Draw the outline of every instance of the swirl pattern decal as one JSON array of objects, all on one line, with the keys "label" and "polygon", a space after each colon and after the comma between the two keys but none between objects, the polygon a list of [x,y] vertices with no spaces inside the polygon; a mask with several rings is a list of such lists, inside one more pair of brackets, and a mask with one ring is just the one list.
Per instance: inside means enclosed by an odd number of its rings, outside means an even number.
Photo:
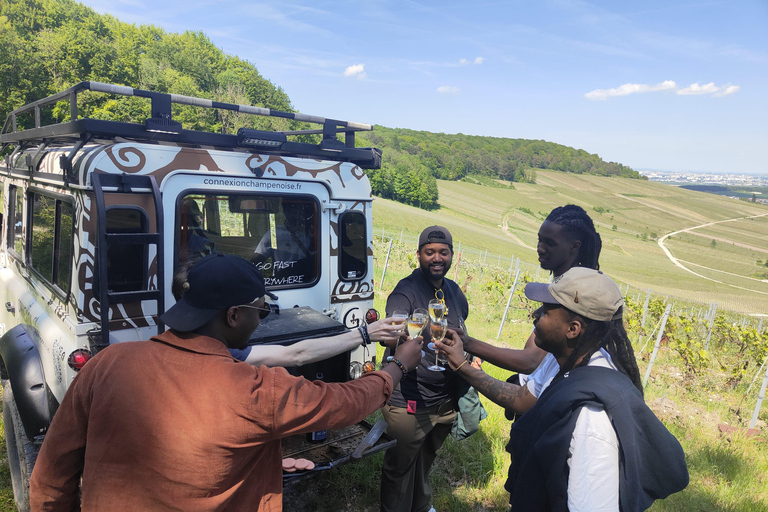
[{"label": "swirl pattern decal", "polygon": [[128,173],[137,173],[144,169],[147,159],[146,155],[142,151],[135,147],[131,146],[117,146],[117,155],[115,155],[115,146],[111,146],[107,148],[106,153],[110,160],[120,171]]},{"label": "swirl pattern decal", "polygon": [[346,282],[338,280],[334,286],[332,291],[331,302],[336,303],[354,302],[359,301],[372,300],[374,293],[372,282],[368,281]]},{"label": "swirl pattern decal", "polygon": [[209,151],[201,149],[183,147],[178,152],[172,161],[168,164],[150,172],[156,176],[159,184],[168,174],[174,171],[181,170],[204,171],[220,173],[225,172],[216,162]]}]

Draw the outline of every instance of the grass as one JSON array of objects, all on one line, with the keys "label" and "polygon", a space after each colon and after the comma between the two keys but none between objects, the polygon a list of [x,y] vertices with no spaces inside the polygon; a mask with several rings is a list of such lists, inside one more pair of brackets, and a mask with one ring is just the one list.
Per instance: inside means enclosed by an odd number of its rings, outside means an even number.
[{"label": "grass", "polygon": [[[4,427],[3,417],[0,414],[0,512],[11,512],[16,510],[12,488],[10,472],[8,464],[7,454],[5,442]],[[2,387],[0,387],[0,398],[2,395]]]}]

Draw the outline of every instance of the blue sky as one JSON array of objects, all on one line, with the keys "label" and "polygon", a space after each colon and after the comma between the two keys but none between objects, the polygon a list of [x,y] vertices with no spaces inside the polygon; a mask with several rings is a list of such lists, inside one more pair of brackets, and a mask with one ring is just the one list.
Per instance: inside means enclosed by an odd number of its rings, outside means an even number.
[{"label": "blue sky", "polygon": [[172,32],[203,30],[219,49],[252,62],[264,76],[284,89],[300,112],[352,121],[437,132],[545,140],[576,147],[637,169],[768,174],[768,5],[768,0],[690,1],[681,0],[607,1],[426,1],[344,0],[236,2],[209,0],[87,0],[83,3],[128,23],[153,24]]}]

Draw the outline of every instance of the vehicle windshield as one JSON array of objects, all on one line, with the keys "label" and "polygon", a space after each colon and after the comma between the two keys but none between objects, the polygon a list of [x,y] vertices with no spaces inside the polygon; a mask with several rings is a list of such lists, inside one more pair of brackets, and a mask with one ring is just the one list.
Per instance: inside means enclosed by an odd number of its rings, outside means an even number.
[{"label": "vehicle windshield", "polygon": [[318,242],[319,236],[319,218],[317,204],[311,196],[251,195],[236,195],[201,193],[190,193],[180,199],[177,206],[177,261],[180,266],[211,253],[235,254],[251,260],[261,271],[269,288],[277,288],[310,286],[318,280],[319,260]]}]

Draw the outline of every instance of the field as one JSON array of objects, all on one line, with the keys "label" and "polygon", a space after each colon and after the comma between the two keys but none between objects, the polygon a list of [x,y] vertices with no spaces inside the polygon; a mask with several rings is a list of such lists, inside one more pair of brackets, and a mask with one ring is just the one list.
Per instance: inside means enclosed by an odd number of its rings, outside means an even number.
[{"label": "field", "polygon": [[[390,201],[377,199],[374,203],[374,231],[382,230],[391,235],[400,234],[414,241],[423,226],[437,223],[449,227],[464,249],[464,256],[471,259],[479,251],[489,250],[486,262],[492,264],[501,260],[507,268],[511,257],[518,257],[532,268],[537,264],[535,249],[538,229],[544,217],[554,207],[570,203],[581,205],[592,217],[603,240],[601,267],[618,281],[645,292],[649,287],[656,294],[699,303],[718,302],[718,307],[751,315],[768,313],[768,206],[684,189],[654,182],[539,171],[537,184],[515,184],[515,190],[488,187],[460,182],[440,182],[440,209],[428,212]],[[659,245],[658,239],[667,234],[710,223],[717,223],[668,237],[663,243],[688,271],[672,262]]]},{"label": "field", "polygon": [[[662,184],[623,179],[539,172],[537,185],[516,184],[514,190],[440,181],[440,209],[429,212],[378,198],[374,203],[375,307],[383,312],[386,298],[398,280],[415,267],[415,238],[423,227],[437,223],[451,228],[457,253],[450,275],[466,290],[471,312],[467,325],[471,335],[519,349],[530,332],[531,305],[516,291],[501,335],[497,337],[516,265],[522,270],[521,280],[546,280],[548,276],[537,269],[535,249],[539,224],[553,207],[573,202],[584,207],[595,221],[603,239],[602,268],[621,283],[629,301],[628,328],[644,376],[656,336],[654,329],[667,302],[676,305],[645,391],[646,401],[684,446],[692,482],[685,491],[653,505],[652,511],[768,511],[768,448],[766,437],[767,405],[758,417],[756,436],[745,432],[754,408],[762,374],[759,368],[768,351],[766,337],[749,338],[755,330],[742,328],[748,321],[757,326],[758,317],[748,316],[768,312],[768,266],[768,206],[680,189]],[[449,440],[438,455],[433,476],[434,506],[439,511],[506,511],[508,496],[503,488],[509,457],[504,450],[510,428],[501,408],[484,399],[489,414],[480,432],[463,442]],[[285,511],[378,511],[379,473],[383,457],[379,454],[286,489]],[[707,325],[699,312],[717,301],[719,315],[708,352],[701,354]],[[13,510],[7,460],[0,461],[0,512]],[[666,234],[706,224],[710,225],[670,236],[663,242],[674,258],[696,275],[672,262],[657,242]],[[646,324],[639,322],[647,289],[653,291]],[[485,365],[487,373],[504,380],[510,373]],[[391,244],[392,251],[384,280],[384,261]]]}]

